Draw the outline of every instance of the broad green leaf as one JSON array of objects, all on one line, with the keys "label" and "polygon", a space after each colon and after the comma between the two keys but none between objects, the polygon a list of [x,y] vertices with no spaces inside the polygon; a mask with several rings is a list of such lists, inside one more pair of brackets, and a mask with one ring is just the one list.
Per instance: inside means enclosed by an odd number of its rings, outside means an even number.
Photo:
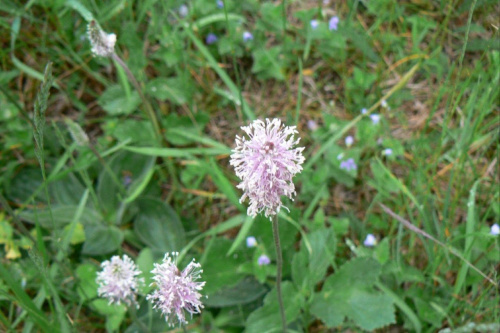
[{"label": "broad green leaf", "polygon": [[101,202],[101,206],[105,209],[107,214],[114,216],[119,208],[122,200],[125,200],[125,196],[129,197],[145,180],[149,179],[151,170],[154,166],[155,159],[153,157],[127,152],[120,152],[112,158],[108,165],[112,173],[111,175],[108,169],[102,169],[99,179],[97,194]]},{"label": "broad green leaf", "polygon": [[373,259],[366,257],[356,258],[343,265],[337,272],[326,280],[322,288],[321,292],[314,294],[311,306],[311,313],[323,321],[329,327],[334,327],[340,325],[346,317],[352,320],[360,327],[366,330],[371,330],[385,326],[395,322],[394,307],[392,298],[373,289],[373,285],[376,283],[381,271],[381,265]]},{"label": "broad green leaf", "polygon": [[392,299],[388,296],[384,294],[367,292],[361,289],[356,289],[349,299],[350,312],[349,310],[348,315],[362,329],[371,331],[388,325],[394,323],[395,323],[395,311]]},{"label": "broad green leaf", "polygon": [[92,255],[98,255],[107,254],[117,250],[120,247],[123,240],[123,232],[115,226],[93,225],[85,226],[85,241],[83,245],[82,252],[83,254]]},{"label": "broad green leaf", "polygon": [[92,306],[102,315],[106,316],[106,328],[108,332],[112,332],[118,330],[125,316],[127,309],[124,304],[118,305],[114,304],[110,305],[108,300],[102,299],[98,299],[92,302]]},{"label": "broad green leaf", "polygon": [[107,122],[105,126],[106,132],[110,135],[114,136],[118,141],[122,142],[128,139],[130,143],[152,144],[155,139],[154,130],[150,121],[144,121],[133,119],[122,119],[118,120],[114,119]]},{"label": "broad green leaf", "polygon": [[148,83],[146,89],[146,93],[151,96],[161,101],[165,101],[168,100],[178,105],[186,104],[190,100],[191,96],[190,92],[189,87],[182,78],[156,78]]},{"label": "broad green leaf", "polygon": [[146,247],[146,248],[142,249],[139,254],[136,260],[136,264],[142,273],[141,277],[142,276],[146,282],[141,289],[145,294],[149,292],[153,287],[147,281],[152,281],[151,279],[153,275],[151,271],[154,267],[154,256],[153,252],[150,248]]},{"label": "broad green leaf", "polygon": [[203,302],[205,306],[212,307],[225,307],[249,303],[257,299],[265,294],[267,290],[264,286],[254,279],[250,277],[247,277],[240,281],[237,285],[230,287],[221,289],[217,292],[213,293]]},{"label": "broad green leaf", "polygon": [[97,266],[87,263],[86,264],[82,264],[77,267],[75,271],[78,278],[78,282],[79,288],[76,289],[82,301],[86,301],[91,299],[97,297],[97,289],[98,287],[96,282],[97,272]]},{"label": "broad green leaf", "polygon": [[135,91],[132,92],[130,97],[128,97],[122,87],[118,85],[114,85],[109,87],[99,98],[98,101],[101,106],[108,114],[112,115],[129,114],[136,110],[140,104],[141,100],[138,93]]},{"label": "broad green leaf", "polygon": [[[78,205],[52,205],[52,212],[54,220],[54,224],[56,228],[62,227],[71,222],[78,207]],[[53,228],[50,211],[46,208],[40,208],[40,209],[25,211],[18,214],[20,218],[30,223],[34,223],[38,222],[44,228]],[[98,224],[103,220],[99,213],[89,207],[85,207],[80,218],[79,222],[85,226]]]},{"label": "broad green leaf", "polygon": [[292,263],[292,274],[293,280],[297,287],[307,287],[312,292],[316,284],[324,278],[326,271],[333,259],[335,246],[336,242],[334,234],[331,229],[320,229],[308,235],[308,238],[311,245],[312,252],[310,253],[306,246],[302,243],[300,251],[295,254]]},{"label": "broad green leaf", "polygon": [[268,50],[264,49],[259,49],[253,52],[253,56],[254,60],[252,68],[252,73],[257,74],[257,77],[261,79],[267,79],[272,78],[281,81],[285,80],[285,76],[283,72],[283,61],[279,57],[282,51],[280,47],[274,47]]},{"label": "broad green leaf", "polygon": [[[247,319],[245,333],[263,333],[282,332],[282,324],[276,290],[275,288],[266,295],[263,306],[259,308],[250,314]],[[285,309],[285,313],[287,320],[287,325],[297,320],[299,316],[302,307],[305,303],[304,296],[296,290],[294,286],[289,281],[285,281],[282,285],[282,289],[283,301]]]},{"label": "broad green leaf", "polygon": [[[219,290],[233,286],[239,282],[244,277],[239,271],[239,266],[243,264],[246,260],[242,251],[236,250],[231,256],[227,257],[226,255],[232,243],[230,240],[223,238],[216,238],[211,245],[211,246],[206,249],[205,257],[202,264],[204,272],[203,271],[202,278],[207,282],[203,290],[209,297]],[[210,263],[205,265],[204,263]]]},{"label": "broad green leaf", "polygon": [[51,195],[55,200],[59,204],[74,205],[78,204],[85,191],[85,188],[77,177],[72,172],[65,177],[50,184],[49,189]]},{"label": "broad green leaf", "polygon": [[139,239],[145,243],[149,247],[157,254],[163,256],[165,252],[180,251],[185,244],[185,232],[182,224],[177,214],[171,206],[164,202],[156,198],[142,197],[136,201],[139,209],[139,211],[134,221],[134,230]]},{"label": "broad green leaf", "polygon": [[376,246],[375,251],[375,257],[378,261],[382,265],[386,263],[390,258],[390,252],[389,239],[385,238]]}]

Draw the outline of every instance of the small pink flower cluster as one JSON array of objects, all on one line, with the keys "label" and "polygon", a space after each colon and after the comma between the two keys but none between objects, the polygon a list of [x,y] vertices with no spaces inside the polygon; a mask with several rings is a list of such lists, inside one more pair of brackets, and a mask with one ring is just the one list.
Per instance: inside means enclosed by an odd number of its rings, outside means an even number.
[{"label": "small pink flower cluster", "polygon": [[[202,272],[201,265],[192,260],[183,271],[178,270],[177,263],[178,252],[166,253],[161,264],[155,264],[152,272],[154,282],[150,284],[156,287],[152,294],[147,295],[146,299],[152,302],[154,308],[161,311],[170,326],[187,324],[186,312],[192,315],[201,312],[203,305],[200,300],[202,295],[198,292],[204,287],[205,282],[198,282]],[[108,299],[110,304],[138,305],[136,298],[138,288],[144,284],[144,279],[139,277],[141,272],[132,260],[126,254],[121,257],[113,256],[110,261],[105,261],[101,263],[102,271],[97,274],[98,295]]]},{"label": "small pink flower cluster", "polygon": [[267,218],[277,214],[283,206],[280,197],[284,195],[293,200],[295,193],[295,187],[292,179],[296,174],[301,172],[304,159],[302,153],[303,147],[295,148],[301,138],[295,139],[294,135],[298,133],[295,126],[283,126],[279,119],[266,120],[265,124],[262,120],[255,120],[248,126],[243,126],[242,130],[246,132],[249,138],[236,136],[236,146],[231,157],[230,163],[235,169],[236,174],[242,181],[237,187],[243,190],[243,195],[239,202],[243,202],[248,197],[250,202],[247,214],[254,217],[259,213],[264,212]]}]

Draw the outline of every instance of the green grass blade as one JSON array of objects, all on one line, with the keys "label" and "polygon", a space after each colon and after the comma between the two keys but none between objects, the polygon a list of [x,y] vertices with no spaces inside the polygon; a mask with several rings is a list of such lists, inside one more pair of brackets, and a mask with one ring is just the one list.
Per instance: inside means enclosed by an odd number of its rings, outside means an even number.
[{"label": "green grass blade", "polygon": [[54,327],[46,318],[47,318],[46,314],[36,307],[36,306],[19,284],[12,276],[7,270],[4,265],[0,265],[0,275],[7,285],[13,292],[17,301],[22,308],[28,312],[28,314],[33,321],[42,331],[50,333],[55,332],[60,332],[59,329]]},{"label": "green grass blade", "polygon": [[243,241],[245,239],[255,220],[252,217],[248,216],[247,217],[245,221],[239,231],[237,236],[234,240],[231,246],[226,255],[227,256],[231,256],[234,252]]},{"label": "green grass blade", "polygon": [[304,170],[309,170],[316,161],[320,158],[322,154],[330,148],[335,142],[341,138],[352,128],[364,117],[369,115],[377,108],[381,105],[382,100],[386,100],[397,91],[403,88],[409,80],[415,73],[420,66],[420,63],[417,63],[402,77],[400,81],[385,94],[380,100],[370,107],[364,115],[359,115],[350,122],[339,131],[333,134],[328,141],[322,144],[318,150],[314,150],[314,154],[306,159],[307,162],[304,165]]},{"label": "green grass blade", "polygon": [[[205,58],[212,69],[218,74],[221,79],[226,85],[232,94],[235,101],[239,99],[239,91],[236,85],[229,76],[219,65],[210,52],[205,46],[194,34],[189,26],[186,26],[186,32],[187,34]],[[257,118],[254,113],[250,108],[246,101],[243,98],[242,105],[243,111],[248,120],[253,120]]]},{"label": "green grass blade", "polygon": [[199,235],[194,238],[183,248],[178,257],[178,261],[181,262],[184,257],[189,250],[199,241],[204,238],[208,236],[214,236],[221,233],[226,232],[226,231],[239,226],[246,221],[247,215],[240,214],[233,217],[224,222],[217,225],[203,233]]},{"label": "green grass blade", "polygon": [[149,156],[162,157],[178,157],[189,158],[195,155],[205,155],[209,156],[218,155],[225,155],[230,154],[231,151],[229,149],[217,148],[165,148],[143,147],[125,147],[122,149],[132,152],[140,154]]},{"label": "green grass blade", "polygon": [[418,317],[412,309],[395,293],[383,284],[380,282],[376,282],[376,287],[382,291],[390,297],[391,297],[397,307],[406,315],[413,325],[416,333],[422,332],[422,325]]},{"label": "green grass blade", "polygon": [[[467,212],[466,226],[465,245],[463,255],[466,260],[470,262],[471,260],[471,253],[472,245],[474,241],[474,233],[476,221],[476,203],[475,205],[476,198],[477,188],[481,180],[482,179],[478,179],[473,185],[471,189],[469,194],[469,198],[467,204],[468,209]],[[454,288],[454,294],[459,294],[465,282],[465,280],[468,270],[469,266],[464,261],[458,273]]]}]

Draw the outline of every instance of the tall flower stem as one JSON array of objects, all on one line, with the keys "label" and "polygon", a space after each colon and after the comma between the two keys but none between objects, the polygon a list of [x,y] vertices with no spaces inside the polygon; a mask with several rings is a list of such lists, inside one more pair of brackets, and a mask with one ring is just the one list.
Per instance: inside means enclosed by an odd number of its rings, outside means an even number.
[{"label": "tall flower stem", "polygon": [[149,333],[150,331],[148,327],[138,318],[137,311],[135,305],[132,304],[132,305],[128,307],[129,313],[133,321],[134,322],[135,322],[143,333]]},{"label": "tall flower stem", "polygon": [[285,333],[287,330],[287,326],[285,312],[283,303],[281,287],[282,271],[282,266],[283,262],[280,241],[279,234],[278,219],[277,215],[272,221],[273,234],[276,250],[277,266],[276,287],[279,304],[281,319],[282,319],[283,331]]},{"label": "tall flower stem", "polygon": [[149,102],[146,98],[139,83],[125,62],[115,53],[110,56],[114,60],[122,67],[126,74],[129,79],[137,90],[146,110],[146,113],[151,122],[153,126],[156,137],[161,140],[163,139],[160,126],[153,108]]}]

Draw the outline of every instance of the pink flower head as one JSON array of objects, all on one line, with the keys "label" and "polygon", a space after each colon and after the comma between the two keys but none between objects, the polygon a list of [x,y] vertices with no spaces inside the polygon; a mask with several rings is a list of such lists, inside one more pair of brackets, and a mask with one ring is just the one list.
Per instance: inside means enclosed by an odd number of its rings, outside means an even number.
[{"label": "pink flower head", "polygon": [[298,133],[295,126],[283,126],[280,119],[266,120],[265,124],[262,120],[255,120],[248,126],[241,127],[247,134],[249,138],[236,136],[236,146],[231,157],[230,163],[235,169],[236,174],[242,181],[237,187],[243,190],[243,194],[240,200],[242,203],[248,196],[250,204],[247,211],[248,215],[253,217],[264,211],[266,218],[277,214],[283,206],[280,197],[284,195],[293,200],[295,193],[295,187],[292,181],[294,175],[301,172],[304,159],[302,152],[304,147],[294,148],[299,142],[300,138],[295,140],[294,134]]},{"label": "pink flower head", "polygon": [[136,304],[136,295],[138,287],[144,283],[143,279],[138,277],[141,273],[133,261],[127,255],[123,255],[123,257],[113,256],[110,261],[105,261],[101,263],[102,271],[97,274],[96,282],[98,283],[98,295],[108,299],[110,304],[121,304],[122,302],[130,306],[132,304]]},{"label": "pink flower head", "polygon": [[197,291],[202,289],[206,282],[197,282],[200,276],[203,271],[199,263],[195,263],[194,259],[189,263],[183,271],[179,271],[177,264],[177,258],[179,253],[173,252],[171,254],[167,252],[161,264],[154,264],[154,269],[151,271],[154,275],[153,280],[155,281],[150,285],[156,285],[157,289],[151,294],[147,296],[147,300],[151,300],[153,304],[153,308],[161,310],[161,311],[169,325],[173,327],[176,322],[180,325],[187,324],[185,313],[187,312],[192,316],[193,314],[200,313],[202,308],[204,307],[200,300],[202,295]]}]

